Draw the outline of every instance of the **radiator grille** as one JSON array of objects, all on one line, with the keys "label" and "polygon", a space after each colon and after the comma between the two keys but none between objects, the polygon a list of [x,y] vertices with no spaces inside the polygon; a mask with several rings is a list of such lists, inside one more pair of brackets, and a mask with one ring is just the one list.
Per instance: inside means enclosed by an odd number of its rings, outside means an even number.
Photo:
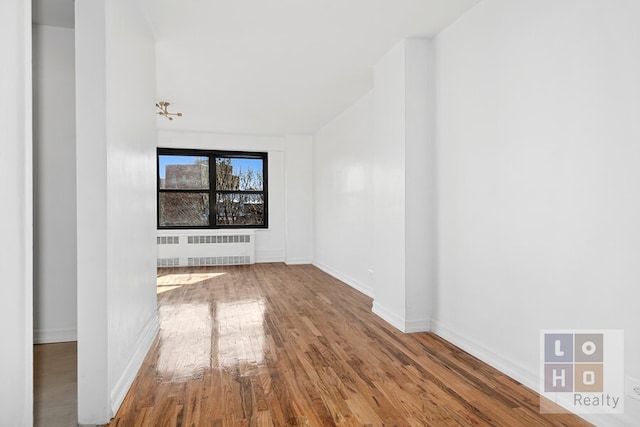
[{"label": "radiator grille", "polygon": [[188,264],[190,266],[217,265],[231,265],[250,264],[252,259],[248,256],[225,256],[223,257],[191,257],[187,258]]},{"label": "radiator grille", "polygon": [[179,238],[179,236],[158,236],[157,239],[157,243],[158,245],[171,244],[178,244],[180,243]]},{"label": "radiator grille", "polygon": [[190,230],[183,234],[157,233],[157,263],[158,267],[236,265],[251,264],[255,263],[255,239],[252,231],[236,230],[226,233],[213,233],[202,230]]},{"label": "radiator grille", "polygon": [[179,258],[158,258],[157,261],[157,266],[160,267],[172,267],[179,266]]},{"label": "radiator grille", "polygon": [[194,235],[189,235],[187,241],[188,244],[212,244],[235,243],[250,243],[251,236],[249,235],[205,235],[200,236]]}]

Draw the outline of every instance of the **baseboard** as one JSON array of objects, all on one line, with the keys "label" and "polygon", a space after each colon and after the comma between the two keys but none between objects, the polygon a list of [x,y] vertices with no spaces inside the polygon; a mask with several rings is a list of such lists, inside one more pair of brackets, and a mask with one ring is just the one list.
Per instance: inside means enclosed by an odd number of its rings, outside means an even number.
[{"label": "baseboard", "polygon": [[430,332],[431,328],[431,318],[423,318],[425,319],[407,320],[405,322],[405,328],[404,332],[407,333]]},{"label": "baseboard", "polygon": [[381,305],[376,301],[373,302],[372,312],[399,330],[404,333],[408,333],[425,332],[430,331],[431,323],[431,319],[427,318],[423,319],[407,320]]},{"label": "baseboard", "polygon": [[288,265],[303,265],[312,264],[312,260],[308,258],[287,258],[284,262]]},{"label": "baseboard", "polygon": [[625,413],[626,414],[577,414],[581,417],[591,423],[595,426],[602,427],[638,427],[638,418],[632,419],[631,416]]},{"label": "baseboard", "polygon": [[321,263],[317,261],[313,261],[312,264],[319,269],[339,280],[351,287],[368,296],[373,298],[374,292],[373,288],[337,271],[332,268]]},{"label": "baseboard", "polygon": [[33,334],[33,338],[34,344],[42,344],[51,343],[66,342],[77,341],[77,328],[71,329],[34,329]]},{"label": "baseboard", "polygon": [[404,333],[404,319],[396,314],[390,310],[386,308],[374,300],[372,308],[372,312],[384,320],[388,323],[396,328]]},{"label": "baseboard", "polygon": [[132,356],[124,371],[111,392],[111,402],[112,418],[116,414],[135,378],[154,340],[159,329],[159,320],[157,310],[146,323],[141,333],[138,346]]},{"label": "baseboard", "polygon": [[[436,320],[432,320],[431,325],[431,331],[451,343],[459,347],[468,353],[488,364],[539,394],[539,373],[526,368],[522,365],[511,360],[506,359],[471,339],[445,326]],[[638,425],[636,420],[635,424],[627,414],[618,415],[604,414],[577,414],[577,415],[599,427],[630,427]]]},{"label": "baseboard", "polygon": [[539,383],[538,372],[529,370],[522,365],[513,361],[506,359],[468,337],[458,333],[452,329],[447,327],[435,319],[431,323],[431,331],[435,334],[441,337],[479,359],[521,383],[531,389],[537,392],[539,387]]}]

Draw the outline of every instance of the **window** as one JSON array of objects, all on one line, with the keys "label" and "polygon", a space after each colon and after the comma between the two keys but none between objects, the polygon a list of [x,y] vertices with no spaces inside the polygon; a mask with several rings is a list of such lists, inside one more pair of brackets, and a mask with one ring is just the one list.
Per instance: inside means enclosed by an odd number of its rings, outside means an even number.
[{"label": "window", "polygon": [[197,228],[268,228],[267,169],[267,153],[190,150],[159,148],[157,152],[158,187],[158,229]]}]

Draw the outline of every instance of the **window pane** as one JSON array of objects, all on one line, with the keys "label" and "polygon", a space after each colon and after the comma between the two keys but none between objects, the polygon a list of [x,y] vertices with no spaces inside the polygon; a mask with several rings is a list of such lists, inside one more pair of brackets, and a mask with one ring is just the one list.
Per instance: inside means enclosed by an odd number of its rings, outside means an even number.
[{"label": "window pane", "polygon": [[218,194],[216,202],[216,223],[219,225],[264,225],[264,196],[261,194],[253,194],[231,193],[229,194]]},{"label": "window pane", "polygon": [[263,191],[263,159],[241,158],[222,158],[216,158],[216,185],[218,190],[241,191]]},{"label": "window pane", "polygon": [[207,156],[188,156],[166,155],[159,155],[160,189],[209,189],[209,161]]},{"label": "window pane", "polygon": [[160,226],[209,226],[209,195],[206,193],[191,193],[161,192],[159,195],[159,218]]}]

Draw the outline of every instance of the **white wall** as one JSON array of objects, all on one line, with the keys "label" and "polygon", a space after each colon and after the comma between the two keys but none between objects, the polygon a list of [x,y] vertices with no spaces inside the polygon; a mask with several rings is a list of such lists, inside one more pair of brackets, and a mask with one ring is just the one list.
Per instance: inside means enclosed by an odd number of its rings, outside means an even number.
[{"label": "white wall", "polygon": [[75,82],[74,29],[35,25],[33,29],[34,143],[34,341],[38,343],[76,340],[77,335],[76,282],[76,181],[75,154]]},{"label": "white wall", "polygon": [[[269,221],[268,229],[256,229],[256,262],[285,262],[285,256],[285,141],[284,137],[240,135],[228,135],[200,132],[174,131],[160,130],[158,138],[158,147],[169,148],[212,149],[243,151],[256,151],[268,153],[268,175]],[[166,120],[160,116],[157,120]]]},{"label": "white wall", "polygon": [[312,159],[313,137],[309,135],[287,135],[285,139],[285,200],[286,206],[285,211],[285,246],[286,250],[285,263],[290,264],[311,264],[313,256],[313,208]]},{"label": "white wall", "polygon": [[[435,331],[509,373],[531,387],[537,388],[539,329],[579,329],[624,328],[626,373],[640,379],[640,286],[640,194],[637,187],[640,180],[640,56],[640,2],[625,0],[584,0],[542,1],[485,0],[436,37],[437,108],[438,280]],[[627,399],[624,419],[631,425],[639,425],[640,402]],[[622,425],[622,419],[601,417],[601,424]]]},{"label": "white wall", "polygon": [[32,272],[32,180],[31,65],[31,15],[30,2],[11,0],[3,3],[0,19],[0,50],[3,56],[3,63],[0,69],[0,146],[2,153],[0,161],[0,197],[1,203],[0,214],[0,268],[3,277],[2,296],[0,300],[0,337],[2,344],[0,355],[0,425],[15,426],[31,426],[33,421],[33,388],[32,329],[33,325]]},{"label": "white wall", "polygon": [[76,4],[77,150],[78,286],[78,376],[79,420],[80,424],[105,423],[115,413],[134,378],[152,342],[158,327],[156,296],[155,195],[155,158],[156,136],[154,107],[155,101],[155,42],[136,3],[120,0],[107,1],[79,0]]},{"label": "white wall", "polygon": [[375,230],[373,218],[372,146],[373,135],[373,91],[369,93],[322,128],[314,135],[313,150],[313,193],[314,265],[329,273],[369,296],[373,296],[373,286],[371,274],[373,253],[373,230]]}]

